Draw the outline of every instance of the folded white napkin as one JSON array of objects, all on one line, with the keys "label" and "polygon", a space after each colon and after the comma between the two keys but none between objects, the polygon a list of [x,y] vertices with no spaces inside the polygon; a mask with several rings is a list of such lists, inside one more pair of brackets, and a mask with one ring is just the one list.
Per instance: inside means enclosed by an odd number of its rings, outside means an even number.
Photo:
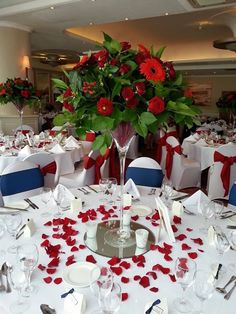
[{"label": "folded white napkin", "polygon": [[132,199],[138,199],[140,198],[140,194],[137,187],[132,179],[129,179],[126,183],[124,187],[124,193],[130,194],[132,197]]},{"label": "folded white napkin", "polygon": [[72,142],[77,143],[75,144],[80,144],[78,140],[77,139],[76,140],[74,136],[70,135],[65,141],[65,143]]},{"label": "folded white napkin", "polygon": [[58,184],[55,188],[54,193],[62,193],[64,197],[70,201],[74,200],[75,199],[74,195],[70,192],[68,188],[67,188],[63,185],[62,184]]},{"label": "folded white napkin", "polygon": [[72,138],[68,140],[67,138],[66,143],[64,146],[64,148],[78,148],[80,147],[80,143],[74,138]]},{"label": "folded white napkin", "polygon": [[192,212],[199,213],[201,213],[201,208],[203,203],[209,203],[210,201],[210,199],[200,190],[199,190],[196,192],[191,196],[187,199],[182,202],[182,203],[186,208]]},{"label": "folded white napkin", "polygon": [[50,152],[55,153],[61,153],[65,152],[65,151],[60,144],[57,143],[55,146],[50,149]]},{"label": "folded white napkin", "polygon": [[196,142],[197,140],[194,135],[191,135],[189,136],[184,140],[192,142]]},{"label": "folded white napkin", "polygon": [[29,207],[29,205],[26,201],[22,200],[17,200],[19,201],[9,202],[8,202],[3,205],[8,206],[14,208],[25,209]]},{"label": "folded white napkin", "polygon": [[41,139],[45,139],[45,133],[43,131],[39,133],[39,138]]},{"label": "folded white napkin", "polygon": [[64,300],[64,312],[67,314],[83,314],[85,311],[86,307],[86,303],[85,296],[82,294],[77,292],[73,292],[73,293],[68,295]]},{"label": "folded white napkin", "polygon": [[19,151],[18,156],[24,157],[28,156],[32,154],[32,151],[29,145],[27,145]]}]

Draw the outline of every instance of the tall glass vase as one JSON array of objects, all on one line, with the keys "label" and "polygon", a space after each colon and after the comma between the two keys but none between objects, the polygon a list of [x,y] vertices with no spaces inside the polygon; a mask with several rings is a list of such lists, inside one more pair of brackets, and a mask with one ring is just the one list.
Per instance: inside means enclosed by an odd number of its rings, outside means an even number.
[{"label": "tall glass vase", "polygon": [[20,128],[22,134],[23,117],[23,109],[26,104],[27,103],[23,103],[19,101],[14,101],[13,103],[17,110],[19,115],[20,121]]},{"label": "tall glass vase", "polygon": [[114,247],[123,247],[132,246],[135,242],[135,236],[134,232],[129,228],[123,224],[123,214],[124,192],[124,177],[126,156],[131,142],[135,134],[135,131],[132,126],[130,122],[121,122],[112,132],[112,137],[114,141],[118,151],[120,164],[120,217],[119,228],[107,231],[105,235],[105,239],[108,244]]}]

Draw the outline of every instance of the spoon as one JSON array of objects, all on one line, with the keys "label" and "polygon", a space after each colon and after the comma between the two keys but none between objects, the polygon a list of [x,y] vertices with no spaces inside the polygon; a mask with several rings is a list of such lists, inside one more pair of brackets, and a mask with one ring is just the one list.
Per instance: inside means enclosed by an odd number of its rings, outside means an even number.
[{"label": "spoon", "polygon": [[56,314],[56,310],[50,306],[46,304],[42,304],[41,303],[40,308],[43,314]]},{"label": "spoon", "polygon": [[232,275],[234,276],[231,276],[230,280],[227,282],[223,288],[217,287],[216,288],[217,291],[223,294],[226,294],[227,293],[226,288],[226,287],[236,279],[236,276]]},{"label": "spoon", "polygon": [[7,264],[6,265],[6,261],[5,264],[4,262],[1,268],[2,274],[6,276],[6,292],[9,293],[11,292],[11,289],[10,284],[8,278],[8,268],[9,268]]}]

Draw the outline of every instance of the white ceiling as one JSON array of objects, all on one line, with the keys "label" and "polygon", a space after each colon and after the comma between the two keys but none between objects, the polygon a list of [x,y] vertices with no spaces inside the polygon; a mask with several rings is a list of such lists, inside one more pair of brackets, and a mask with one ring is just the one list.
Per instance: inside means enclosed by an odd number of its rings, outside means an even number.
[{"label": "white ceiling", "polygon": [[[106,32],[119,40],[130,40],[135,47],[140,42],[148,47],[152,45],[157,48],[163,45],[167,46],[165,58],[176,61],[191,60],[228,60],[232,61],[236,60],[236,53],[217,49],[212,47],[212,40],[235,36],[236,28],[236,7],[228,4],[202,9],[194,9],[187,0],[69,0],[0,0],[0,24],[7,21],[27,26],[32,29],[31,38],[31,50],[56,49],[67,49],[81,52],[95,48],[94,42],[102,41],[102,31]],[[71,27],[73,32],[80,36],[71,36],[64,31]],[[50,10],[50,6],[54,6],[54,10]],[[130,19],[125,22],[125,18]]]}]

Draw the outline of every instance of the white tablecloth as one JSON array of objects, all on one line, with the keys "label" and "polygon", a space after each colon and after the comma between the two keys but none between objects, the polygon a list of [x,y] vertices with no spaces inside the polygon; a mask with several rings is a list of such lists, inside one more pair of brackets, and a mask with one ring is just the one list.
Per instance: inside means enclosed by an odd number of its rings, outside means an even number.
[{"label": "white tablecloth", "polygon": [[215,150],[220,146],[207,146],[199,145],[196,143],[189,143],[188,150],[188,158],[194,160],[198,161],[200,164],[201,170],[207,169],[209,167],[213,164],[214,159],[214,154]]},{"label": "white tablecloth", "polygon": [[[55,159],[55,160],[59,162],[61,169],[60,174],[63,175],[71,173],[73,173],[75,169],[74,167],[74,163],[80,161],[83,157],[84,156],[82,148],[80,147],[81,148],[76,148],[60,153],[51,153]],[[6,152],[0,155],[0,174],[1,176],[3,170],[10,164],[14,163],[16,161],[23,160],[25,156],[17,156],[13,155],[9,152]],[[43,151],[41,150],[36,150],[38,149],[34,150],[35,154],[37,152]]]},{"label": "white tablecloth", "polygon": [[[178,241],[173,244],[173,251],[171,254],[173,261],[165,261],[162,254],[157,251],[150,251],[144,255],[146,260],[145,267],[137,267],[130,258],[124,260],[131,263],[131,267],[127,270],[123,269],[122,275],[120,276],[115,276],[115,281],[121,284],[122,291],[129,293],[129,298],[122,303],[119,313],[124,314],[130,313],[143,314],[144,310],[145,304],[154,301],[158,298],[167,297],[169,309],[169,314],[177,313],[173,305],[173,300],[177,297],[181,295],[181,288],[178,283],[174,283],[170,280],[169,276],[157,271],[157,280],[150,278],[150,287],[144,289],[137,281],[132,278],[136,275],[144,275],[151,270],[153,265],[160,264],[171,269],[173,274],[174,266],[174,260],[178,257],[182,256],[186,257],[188,251],[182,251],[181,244],[186,243],[191,246],[191,252],[197,252],[199,257],[195,260],[198,268],[208,269],[213,263],[218,263],[216,249],[212,246],[208,246],[208,242],[199,231],[203,221],[201,217],[197,216],[183,215],[181,224],[176,225],[178,230],[175,235],[184,234],[188,237],[183,241]],[[58,314],[64,314],[63,305],[63,301],[60,297],[61,294],[69,290],[64,283],[57,285],[53,283],[47,285],[42,278],[49,276],[45,271],[41,272],[37,267],[32,276],[32,283],[39,288],[38,293],[30,297],[31,307],[25,314],[42,314],[39,308],[42,303],[51,304],[56,310]],[[50,219],[40,217],[40,212],[42,208],[42,204],[39,196],[30,198],[31,200],[41,207],[38,211],[31,209],[27,212],[23,212],[24,222],[28,218],[34,218],[37,227],[37,231],[30,240],[30,241],[38,245],[40,253],[39,260],[39,264],[47,265],[50,260],[43,249],[40,245],[43,241],[42,234],[52,235],[52,228],[44,226],[44,223]],[[105,265],[110,258],[97,255],[86,248],[72,253],[63,240],[58,240],[51,237],[49,239],[52,244],[56,244],[61,243],[64,254],[60,254],[61,261],[56,273],[52,275],[53,279],[57,277],[62,277],[66,259],[70,255],[74,254],[75,261],[85,261],[87,255],[93,255],[99,264]],[[236,290],[229,301],[224,300],[223,295],[215,292],[210,300],[207,300],[205,306],[205,313],[212,314],[235,314],[235,302]],[[90,208],[95,208],[99,205],[98,194],[92,192],[86,196],[78,190],[73,190],[74,195],[82,197],[85,202],[84,212]],[[217,284],[222,287],[228,280],[233,273],[227,266],[235,262],[236,251],[229,250],[224,256],[223,263],[228,269],[227,274]],[[79,292],[84,294],[86,298],[87,307],[85,314],[90,314],[98,305],[89,288],[78,289]],[[141,189],[141,202],[147,205],[153,209],[156,207],[154,197],[146,195],[150,189]],[[15,299],[17,294],[15,291],[9,294],[2,292],[0,300],[0,309],[2,303],[7,308]],[[85,229],[83,223],[79,222],[72,227],[79,230],[79,235],[75,237],[76,241],[76,246],[83,244],[83,240]],[[199,302],[194,293],[192,286],[186,291],[186,296],[192,300],[194,310],[199,309]],[[14,242],[7,233],[0,241],[0,245],[1,249],[5,249]],[[155,234],[158,227],[152,227],[151,223],[144,218],[140,218],[137,222],[142,223],[149,227]],[[161,234],[159,245],[163,247],[163,241],[171,244],[164,230]],[[204,245],[200,246],[192,241],[191,238],[199,238],[203,239]],[[8,254],[1,258],[1,263],[7,259],[14,260],[14,255]],[[121,283],[121,277],[124,276],[130,278],[130,282],[126,284]],[[160,292],[154,293],[148,289],[152,287],[158,287]],[[68,217],[76,219],[76,215],[63,212]],[[19,245],[25,241],[22,237],[17,242]],[[194,231],[187,231],[186,228],[192,228]],[[221,220],[222,225],[229,222]],[[197,249],[204,250],[202,253]]]}]

